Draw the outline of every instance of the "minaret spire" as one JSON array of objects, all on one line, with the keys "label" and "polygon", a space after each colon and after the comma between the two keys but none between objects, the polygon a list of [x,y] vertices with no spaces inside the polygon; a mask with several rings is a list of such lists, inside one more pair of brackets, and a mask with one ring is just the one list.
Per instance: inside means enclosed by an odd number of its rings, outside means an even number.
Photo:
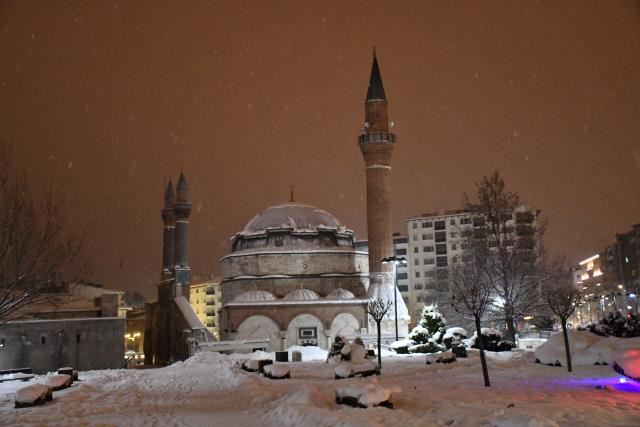
[{"label": "minaret spire", "polygon": [[386,97],[382,81],[382,79],[379,67],[377,60],[375,46],[373,48],[373,60],[369,83],[367,94],[366,101],[386,101]]},{"label": "minaret spire", "polygon": [[290,185],[290,202],[293,203],[295,202],[294,197],[294,190],[293,185]]}]

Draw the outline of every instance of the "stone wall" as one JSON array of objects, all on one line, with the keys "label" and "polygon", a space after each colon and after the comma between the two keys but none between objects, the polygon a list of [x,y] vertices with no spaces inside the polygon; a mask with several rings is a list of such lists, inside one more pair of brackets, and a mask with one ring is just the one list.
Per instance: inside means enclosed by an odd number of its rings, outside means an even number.
[{"label": "stone wall", "polygon": [[0,365],[0,369],[7,369],[29,367],[36,373],[40,374],[56,370],[61,367],[69,366],[82,371],[88,370],[113,368],[124,360],[124,348],[125,318],[86,318],[85,319],[39,320],[9,322],[0,326]]}]

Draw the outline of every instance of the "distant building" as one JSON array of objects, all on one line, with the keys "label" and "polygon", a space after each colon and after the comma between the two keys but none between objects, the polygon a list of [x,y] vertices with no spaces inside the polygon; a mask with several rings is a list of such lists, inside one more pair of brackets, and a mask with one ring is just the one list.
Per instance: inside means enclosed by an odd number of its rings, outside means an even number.
[{"label": "distant building", "polygon": [[207,328],[217,340],[220,336],[219,331],[219,318],[222,304],[220,280],[200,278],[195,278],[196,283],[191,283],[189,290],[189,301],[199,319],[204,323]]},{"label": "distant building", "polygon": [[[450,267],[461,261],[465,248],[463,233],[481,224],[467,210],[453,210],[442,213],[429,213],[407,219],[408,252],[409,306],[410,313],[414,319],[419,318],[423,305],[436,303],[446,319],[459,322],[463,321],[450,304]],[[521,246],[532,250],[532,255],[536,256],[539,245],[536,232],[538,225],[537,219],[540,211],[524,206],[520,206],[512,212],[512,218],[506,223],[512,230],[513,239],[520,241]]]},{"label": "distant building", "polygon": [[50,301],[29,305],[22,310],[20,320],[8,322],[0,326],[0,370],[5,369],[31,367],[35,373],[44,373],[54,371],[63,366],[70,366],[80,370],[104,369],[116,367],[124,358],[125,313],[128,309],[122,303],[123,292],[110,290],[96,285],[74,283],[66,285],[60,293],[52,294]]},{"label": "distant building", "polygon": [[608,246],[601,252],[593,255],[579,262],[579,265],[573,268],[574,282],[582,291],[583,296],[576,315],[579,322],[596,322],[604,317],[607,312],[620,311],[624,313],[638,313],[638,294],[640,290],[640,224],[636,224],[626,233],[616,234],[615,242]]}]

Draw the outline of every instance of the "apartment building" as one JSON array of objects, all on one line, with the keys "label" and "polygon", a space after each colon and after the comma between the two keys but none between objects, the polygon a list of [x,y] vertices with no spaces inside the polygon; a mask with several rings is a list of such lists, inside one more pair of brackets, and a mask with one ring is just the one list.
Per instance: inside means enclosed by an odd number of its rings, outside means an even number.
[{"label": "apartment building", "polygon": [[212,278],[208,279],[203,278],[199,279],[196,278],[195,283],[190,284],[189,293],[189,301],[195,312],[198,317],[211,333],[219,340],[219,313],[222,307],[221,300],[221,292],[220,281]]}]

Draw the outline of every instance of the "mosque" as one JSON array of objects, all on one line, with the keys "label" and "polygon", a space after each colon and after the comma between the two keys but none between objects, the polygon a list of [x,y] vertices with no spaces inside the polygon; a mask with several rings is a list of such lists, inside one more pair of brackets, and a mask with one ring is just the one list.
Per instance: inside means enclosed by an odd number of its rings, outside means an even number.
[{"label": "mosque", "polygon": [[[392,265],[383,263],[381,259],[393,256],[390,183],[392,151],[396,143],[396,136],[390,130],[386,97],[375,51],[365,104],[365,122],[357,143],[365,161],[367,206],[368,253],[355,250],[354,233],[326,210],[292,201],[267,208],[259,213],[232,237],[231,252],[220,259],[222,279],[222,308],[218,314],[222,340],[269,340],[269,351],[282,350],[294,345],[315,345],[327,349],[336,335],[369,338],[377,334],[375,322],[370,321],[366,312],[367,302],[374,298],[396,301],[399,335],[405,338],[408,334],[409,314],[402,298],[394,283]],[[190,269],[188,259],[188,227],[191,208],[186,180],[182,174],[174,192],[170,182],[167,188],[162,216],[164,225],[162,281],[158,285],[158,302],[147,304],[145,350],[148,363],[163,364],[187,357],[200,342],[213,339],[185,300],[190,282]],[[382,324],[382,334],[389,339],[395,338],[395,316],[392,308]]]},{"label": "mosque", "polygon": [[[357,141],[364,157],[367,177],[367,218],[369,242],[369,253],[355,250],[354,233],[327,211],[308,205],[293,202],[269,207],[257,215],[232,238],[231,253],[221,258],[222,296],[221,328],[224,339],[236,340],[269,338],[271,352],[295,345],[315,345],[327,349],[337,334],[352,338],[375,334],[375,324],[367,319],[366,306],[370,298],[379,296],[393,301],[394,284],[391,267],[382,263],[382,259],[393,255],[390,194],[391,153],[397,137],[389,131],[387,102],[375,53],[365,105],[365,125]],[[398,292],[397,298],[400,335],[407,336],[409,317],[404,301]],[[383,324],[383,333],[390,336],[395,332],[395,319],[388,318]]]}]

